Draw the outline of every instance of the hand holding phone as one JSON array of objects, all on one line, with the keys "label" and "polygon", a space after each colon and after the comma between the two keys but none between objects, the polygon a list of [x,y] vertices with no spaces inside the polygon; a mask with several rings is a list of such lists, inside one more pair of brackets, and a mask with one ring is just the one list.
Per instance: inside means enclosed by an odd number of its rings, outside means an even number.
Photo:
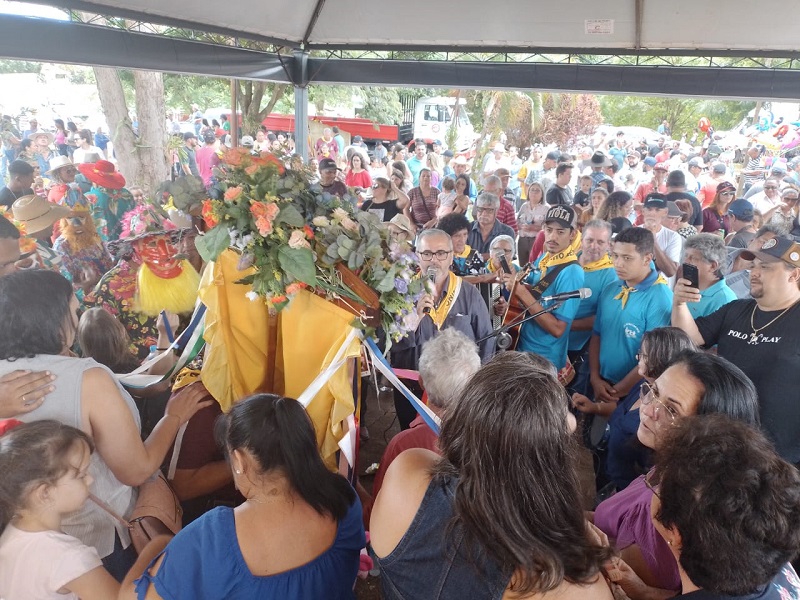
[{"label": "hand holding phone", "polygon": [[683,263],[682,268],[682,278],[690,281],[691,287],[699,289],[699,276],[697,267],[694,265],[686,263]]}]

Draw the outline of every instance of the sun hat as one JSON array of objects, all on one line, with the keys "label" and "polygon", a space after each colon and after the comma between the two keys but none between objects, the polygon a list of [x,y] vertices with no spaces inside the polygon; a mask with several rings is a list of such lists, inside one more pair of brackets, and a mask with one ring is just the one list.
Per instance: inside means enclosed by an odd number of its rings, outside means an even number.
[{"label": "sun hat", "polygon": [[595,151],[591,157],[590,162],[592,167],[607,167],[611,166],[611,161],[604,153],[600,151]]},{"label": "sun hat", "polygon": [[37,131],[29,136],[31,140],[35,142],[39,137],[44,136],[48,139],[48,146],[54,142],[54,137],[51,133],[44,131]]},{"label": "sun hat", "polygon": [[86,152],[83,157],[82,164],[92,164],[102,159],[99,153],[95,152]]},{"label": "sun hat", "polygon": [[72,162],[68,156],[59,155],[55,157],[49,161],[49,170],[44,173],[47,174],[52,174],[57,170],[66,166],[76,166]]},{"label": "sun hat", "polygon": [[61,219],[67,217],[71,214],[71,210],[68,206],[63,206],[52,203],[41,197],[36,195],[28,195],[20,198],[15,201],[12,206],[12,211],[15,220],[24,225],[27,233],[32,234],[36,233],[45,229]]},{"label": "sun hat", "polygon": [[397,214],[388,222],[394,225],[400,229],[412,234],[414,233],[411,226],[410,220],[405,215],[401,214]]},{"label": "sun hat", "polygon": [[104,160],[99,160],[94,163],[84,163],[78,166],[81,173],[91,182],[102,187],[113,189],[119,189],[125,186],[126,182],[122,174],[116,171],[115,166],[111,162]]}]

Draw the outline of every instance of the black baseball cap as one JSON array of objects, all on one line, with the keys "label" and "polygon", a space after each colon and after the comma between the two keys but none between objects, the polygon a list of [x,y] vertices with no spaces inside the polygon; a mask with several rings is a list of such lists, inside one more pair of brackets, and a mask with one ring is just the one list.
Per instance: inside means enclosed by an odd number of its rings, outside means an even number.
[{"label": "black baseball cap", "polygon": [[645,199],[643,206],[646,208],[668,209],[667,199],[666,195],[659,193],[650,193]]},{"label": "black baseball cap", "polygon": [[318,168],[320,172],[327,170],[338,170],[337,165],[334,159],[330,158],[324,158],[319,161]]},{"label": "black baseball cap", "polygon": [[545,223],[556,222],[565,227],[575,229],[576,217],[575,211],[570,206],[562,205],[557,205],[551,207],[547,212],[544,221]]}]

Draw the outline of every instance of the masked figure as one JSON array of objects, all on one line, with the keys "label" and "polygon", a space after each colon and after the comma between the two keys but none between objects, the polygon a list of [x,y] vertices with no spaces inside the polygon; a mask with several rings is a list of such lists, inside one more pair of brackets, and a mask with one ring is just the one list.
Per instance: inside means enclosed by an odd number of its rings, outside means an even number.
[{"label": "masked figure", "polygon": [[77,288],[78,299],[83,301],[83,293],[92,290],[102,276],[113,266],[113,262],[105,246],[96,230],[88,206],[78,204],[74,206],[72,214],[68,217],[61,220],[61,235],[56,239],[53,248],[61,257],[63,266],[70,274],[73,282]]},{"label": "masked figure", "polygon": [[156,323],[158,314],[163,310],[185,315],[192,311],[196,302],[200,276],[188,260],[178,250],[181,239],[188,232],[176,228],[175,224],[163,219],[149,206],[140,206],[126,215],[122,221],[121,238],[108,246],[118,259],[118,263],[103,276],[95,289],[85,300],[87,306],[101,306],[114,315],[123,323],[132,341],[132,351],[141,358],[146,357],[150,346],[156,343],[157,336]]}]

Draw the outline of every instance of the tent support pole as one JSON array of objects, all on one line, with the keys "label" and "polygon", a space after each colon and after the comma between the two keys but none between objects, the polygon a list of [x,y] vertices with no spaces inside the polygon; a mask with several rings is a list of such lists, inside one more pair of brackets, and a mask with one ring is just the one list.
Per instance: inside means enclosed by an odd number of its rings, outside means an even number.
[{"label": "tent support pole", "polygon": [[304,163],[307,163],[310,155],[309,149],[310,141],[308,123],[308,72],[307,68],[308,52],[302,51],[296,51],[294,55],[297,67],[294,85],[295,115],[295,132],[294,130],[296,151],[302,158]]}]

